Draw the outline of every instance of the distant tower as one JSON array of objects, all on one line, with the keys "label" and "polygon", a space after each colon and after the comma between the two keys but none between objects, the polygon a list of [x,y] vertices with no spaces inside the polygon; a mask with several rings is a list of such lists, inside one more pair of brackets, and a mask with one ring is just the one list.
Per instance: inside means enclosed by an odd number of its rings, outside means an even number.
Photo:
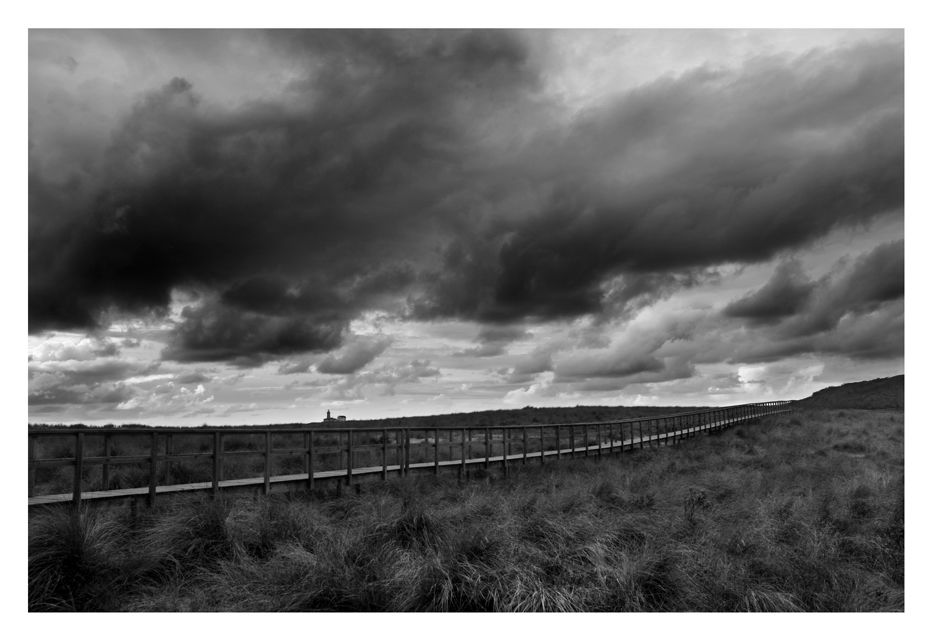
[{"label": "distant tower", "polygon": [[326,419],[327,420],[331,420],[331,414],[330,410],[327,410]]}]

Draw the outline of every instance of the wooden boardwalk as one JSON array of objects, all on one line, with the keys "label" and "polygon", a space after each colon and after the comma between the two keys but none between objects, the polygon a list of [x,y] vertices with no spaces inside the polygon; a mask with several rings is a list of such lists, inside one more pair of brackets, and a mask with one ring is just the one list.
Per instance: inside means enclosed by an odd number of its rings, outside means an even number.
[{"label": "wooden boardwalk", "polygon": [[[30,495],[29,507],[64,503],[145,498],[153,505],[157,496],[194,492],[218,493],[222,490],[251,489],[267,492],[312,488],[315,481],[339,480],[349,483],[356,478],[407,474],[422,471],[439,473],[439,469],[499,465],[506,469],[513,462],[538,461],[542,466],[549,457],[558,460],[564,457],[620,455],[627,451],[677,443],[681,440],[769,415],[792,411],[788,401],[705,410],[689,413],[600,423],[462,428],[319,428],[234,430],[247,433],[262,433],[266,435],[265,474],[259,477],[220,479],[218,463],[223,456],[233,453],[223,451],[220,437],[215,436],[215,453],[159,456],[155,447],[157,433],[196,433],[201,428],[185,429],[117,430],[116,434],[150,434],[153,443],[151,456],[127,457],[108,456],[109,446],[105,445],[105,456],[82,458],[82,439],[89,434],[114,434],[114,430],[84,429],[34,431],[30,433],[30,490],[34,481],[34,470],[41,463],[75,466],[75,488],[71,493]],[[82,491],[80,482],[83,465],[89,462],[106,466],[129,461],[150,463],[150,482],[148,486],[90,491]],[[213,478],[208,481],[179,484],[155,484],[157,464],[183,456],[214,458]],[[272,475],[270,467],[271,454],[295,453],[271,449],[271,433],[305,433],[308,446],[299,451],[306,455],[306,473]],[[312,463],[314,433],[348,433],[346,455],[350,465],[335,469],[313,470]],[[34,459],[33,439],[42,436],[73,436],[77,439],[76,456],[71,459]],[[382,433],[382,465],[353,466],[353,437],[350,433]],[[433,432],[433,460],[410,461],[411,443],[419,445],[431,440],[412,438],[411,432]],[[467,430],[483,433],[484,456],[467,456],[466,451],[478,443],[454,440],[453,435],[459,432],[462,438]],[[404,433],[404,440],[392,445],[405,455],[402,462],[390,463],[387,458],[387,436],[389,432]],[[582,428],[588,438],[591,429],[596,431],[598,442],[577,445],[574,439]],[[509,454],[507,446],[519,430],[522,438],[522,452]],[[458,458],[440,459],[440,449],[461,446],[462,455]],[[528,449],[528,430],[540,433],[540,443],[545,449]],[[555,448],[546,448],[545,430],[554,433]],[[561,447],[562,430],[571,432],[569,447]],[[499,443],[504,453],[494,454],[490,451],[493,443]],[[448,442],[439,441],[438,432],[448,432]],[[494,441],[491,437],[492,432],[501,432],[502,440]],[[630,438],[624,438],[627,427]]]}]

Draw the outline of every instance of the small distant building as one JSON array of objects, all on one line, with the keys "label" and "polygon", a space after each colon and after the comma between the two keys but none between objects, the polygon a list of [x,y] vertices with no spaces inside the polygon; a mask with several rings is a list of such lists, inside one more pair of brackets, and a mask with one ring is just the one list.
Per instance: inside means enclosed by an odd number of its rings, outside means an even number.
[{"label": "small distant building", "polygon": [[327,410],[326,416],[324,422],[346,421],[346,415],[340,415],[336,418],[331,417],[331,411]]},{"label": "small distant building", "polygon": [[337,420],[338,421],[346,421],[346,416],[344,415],[338,415]]}]

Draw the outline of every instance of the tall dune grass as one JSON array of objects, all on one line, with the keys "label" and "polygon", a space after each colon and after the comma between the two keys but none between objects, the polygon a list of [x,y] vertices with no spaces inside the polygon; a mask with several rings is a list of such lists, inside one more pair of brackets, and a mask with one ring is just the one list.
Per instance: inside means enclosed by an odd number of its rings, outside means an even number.
[{"label": "tall dune grass", "polygon": [[507,478],[487,477],[458,485],[456,477],[414,477],[370,484],[336,498],[283,497],[180,500],[133,518],[125,512],[96,507],[73,514],[63,508],[38,512],[30,516],[30,608],[100,610],[401,611],[898,611],[903,609],[903,413],[811,410],[795,415],[784,415],[685,442],[677,447],[596,459],[528,464]]}]

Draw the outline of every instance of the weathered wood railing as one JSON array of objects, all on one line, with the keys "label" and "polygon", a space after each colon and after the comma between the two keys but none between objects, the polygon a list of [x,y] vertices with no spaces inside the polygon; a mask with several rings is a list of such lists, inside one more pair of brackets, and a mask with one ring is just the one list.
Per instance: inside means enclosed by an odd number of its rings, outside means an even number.
[{"label": "weathered wood railing", "polygon": [[[603,422],[477,427],[419,427],[415,428],[335,427],[325,424],[291,427],[168,428],[38,428],[29,430],[29,505],[72,502],[77,506],[83,500],[146,497],[151,506],[159,494],[207,490],[215,495],[225,488],[254,487],[268,494],[275,488],[312,489],[316,480],[337,479],[348,484],[356,477],[369,476],[407,475],[415,471],[439,472],[441,468],[455,468],[461,476],[470,466],[501,465],[506,474],[511,463],[537,459],[542,466],[547,458],[602,456],[639,448],[674,444],[683,439],[767,415],[791,411],[790,401],[777,401],[706,409],[683,413]],[[225,478],[224,463],[244,457],[261,458],[261,475]],[[142,466],[145,485],[128,480],[114,484],[113,467]],[[275,458],[292,457],[288,462],[293,469],[273,474]],[[188,477],[200,475],[208,478],[173,484],[179,472]],[[54,471],[70,467],[74,471],[69,483]],[[54,493],[56,483],[71,486],[67,493]],[[52,471],[52,479],[39,482],[38,473]],[[93,440],[100,454],[88,453],[88,442]],[[37,485],[52,486],[52,490],[36,495]],[[115,453],[115,441],[120,443],[129,453]],[[259,436],[261,442],[250,448],[249,437]],[[100,466],[100,476],[93,479],[90,470]],[[47,457],[39,455],[50,450],[59,455]],[[197,444],[197,451],[178,446]]]}]

